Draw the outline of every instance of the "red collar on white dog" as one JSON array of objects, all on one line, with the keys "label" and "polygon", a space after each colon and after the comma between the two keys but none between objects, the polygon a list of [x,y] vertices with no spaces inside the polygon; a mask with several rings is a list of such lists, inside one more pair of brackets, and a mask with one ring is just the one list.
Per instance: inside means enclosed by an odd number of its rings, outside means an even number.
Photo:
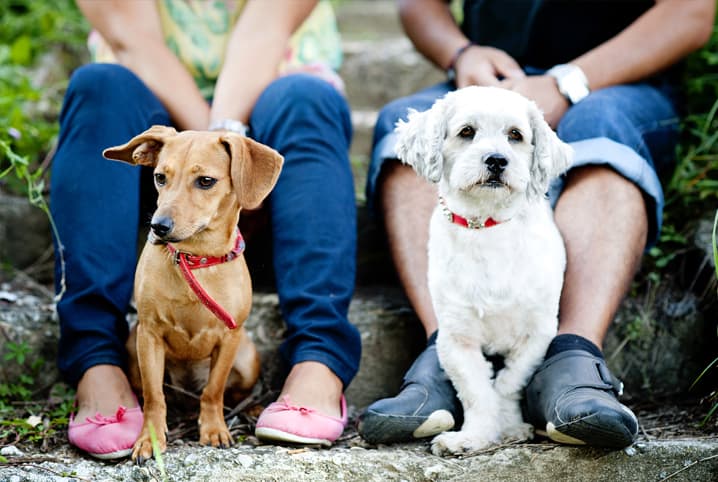
[{"label": "red collar on white dog", "polygon": [[480,229],[492,227],[502,223],[502,222],[496,220],[491,217],[486,218],[484,221],[463,217],[451,211],[446,204],[444,198],[440,197],[440,204],[444,214],[450,222],[470,229]]},{"label": "red collar on white dog", "polygon": [[212,298],[202,287],[190,270],[213,266],[234,260],[245,250],[245,243],[240,231],[237,229],[237,236],[234,248],[228,253],[220,257],[194,255],[179,251],[167,242],[166,247],[173,256],[175,264],[178,264],[183,275],[188,284],[198,297],[202,303],[230,329],[237,329],[237,324],[233,317]]}]

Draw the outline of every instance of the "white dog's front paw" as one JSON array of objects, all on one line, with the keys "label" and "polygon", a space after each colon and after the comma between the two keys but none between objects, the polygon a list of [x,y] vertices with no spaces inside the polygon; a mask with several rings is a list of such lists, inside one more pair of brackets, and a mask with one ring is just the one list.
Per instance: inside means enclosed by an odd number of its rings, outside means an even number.
[{"label": "white dog's front paw", "polygon": [[485,448],[497,442],[479,434],[473,433],[466,431],[459,431],[457,432],[445,432],[438,435],[432,440],[432,453],[436,455],[457,455],[477,451]]},{"label": "white dog's front paw", "polygon": [[502,435],[502,442],[506,443],[511,442],[515,442],[524,441],[533,438],[534,433],[534,429],[532,425],[528,423],[521,423],[516,425],[510,426],[503,430]]}]

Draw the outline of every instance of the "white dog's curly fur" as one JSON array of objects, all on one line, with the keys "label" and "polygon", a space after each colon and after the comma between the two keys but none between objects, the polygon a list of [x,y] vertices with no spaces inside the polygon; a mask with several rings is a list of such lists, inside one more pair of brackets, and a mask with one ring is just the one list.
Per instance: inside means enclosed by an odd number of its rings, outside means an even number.
[{"label": "white dog's curly fur", "polygon": [[[436,455],[471,452],[509,440],[523,440],[532,436],[532,427],[523,421],[519,403],[523,388],[541,361],[557,329],[557,315],[565,265],[565,249],[546,196],[550,180],[568,168],[573,156],[572,148],[558,139],[535,104],[519,94],[501,88],[472,86],[449,93],[424,112],[411,111],[407,122],[398,122],[397,156],[430,182],[437,183],[443,206],[438,204],[430,223],[428,283],[439,325],[437,348],[441,364],[454,384],[464,409],[464,424],[459,432],[445,432],[433,438],[432,449]],[[498,225],[473,229],[452,223],[447,216],[447,210],[480,224],[490,218]],[[485,355],[503,355],[505,367],[496,373]]]}]

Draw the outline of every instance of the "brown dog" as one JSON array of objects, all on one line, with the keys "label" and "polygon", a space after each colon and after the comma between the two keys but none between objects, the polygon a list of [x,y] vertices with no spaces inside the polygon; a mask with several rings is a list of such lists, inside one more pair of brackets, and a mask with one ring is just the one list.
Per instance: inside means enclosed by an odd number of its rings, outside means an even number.
[{"label": "brown dog", "polygon": [[232,441],[223,416],[224,391],[228,380],[233,389],[248,392],[256,381],[259,373],[259,359],[255,348],[242,325],[250,312],[252,291],[249,273],[241,251],[243,244],[237,225],[241,208],[256,208],[270,192],[277,180],[283,160],[282,156],[270,148],[240,135],[228,132],[184,131],[180,133],[169,127],[154,126],[123,145],[106,149],[103,154],[106,158],[138,165],[152,166],[158,195],[157,208],[152,218],[150,235],[138,262],[135,281],[135,298],[138,310],[138,323],[133,327],[127,346],[130,356],[130,378],[132,386],[144,396],[144,423],[142,431],[134,446],[131,459],[141,461],[152,456],[150,425],[154,428],[161,450],[166,448],[166,403],[162,387],[166,366],[173,381],[206,382],[200,398],[200,445],[229,446]]}]

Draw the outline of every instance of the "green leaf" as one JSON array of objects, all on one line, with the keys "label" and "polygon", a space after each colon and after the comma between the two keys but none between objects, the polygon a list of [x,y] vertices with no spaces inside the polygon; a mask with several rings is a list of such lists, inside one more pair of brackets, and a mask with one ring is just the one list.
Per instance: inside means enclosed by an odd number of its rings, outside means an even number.
[{"label": "green leaf", "polygon": [[12,62],[21,65],[30,65],[32,58],[32,45],[30,37],[27,35],[22,35],[13,42],[11,48],[10,57]]}]

